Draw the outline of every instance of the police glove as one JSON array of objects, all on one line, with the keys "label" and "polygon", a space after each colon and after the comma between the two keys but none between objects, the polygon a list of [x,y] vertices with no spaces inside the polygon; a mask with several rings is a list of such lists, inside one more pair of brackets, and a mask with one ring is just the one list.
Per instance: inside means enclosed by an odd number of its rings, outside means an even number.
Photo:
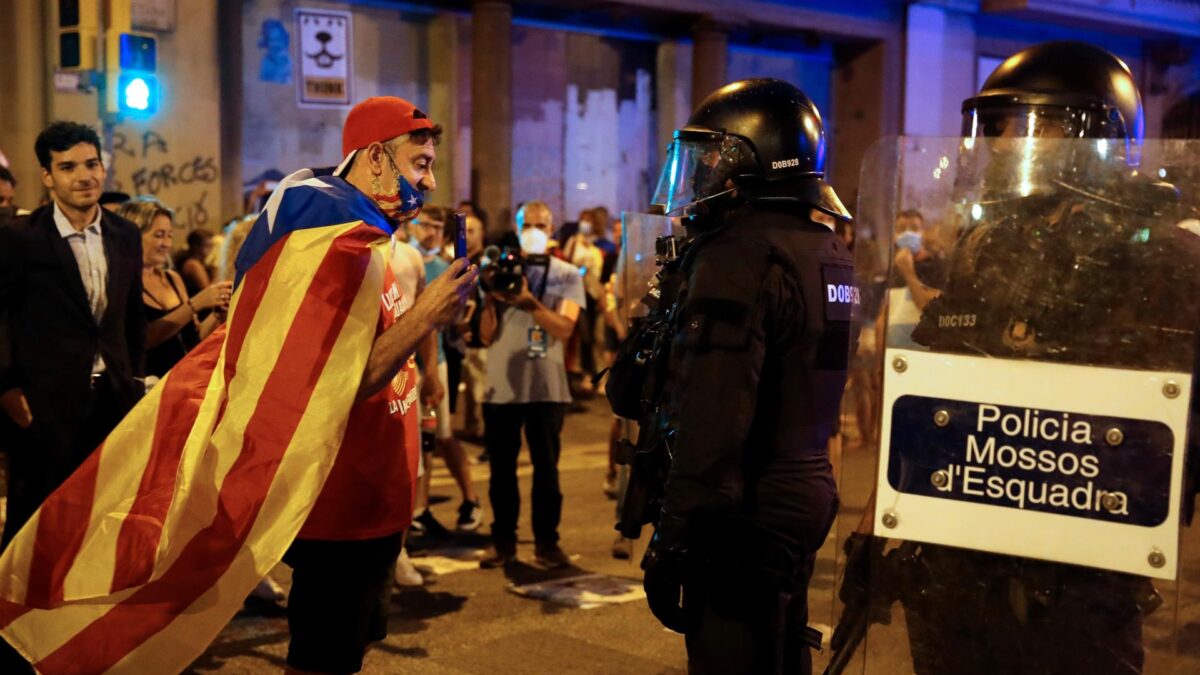
[{"label": "police glove", "polygon": [[642,561],[641,566],[644,571],[644,588],[651,611],[664,627],[681,634],[685,632],[685,617],[682,607],[682,596],[686,565],[686,551],[662,547],[656,534],[650,544]]}]

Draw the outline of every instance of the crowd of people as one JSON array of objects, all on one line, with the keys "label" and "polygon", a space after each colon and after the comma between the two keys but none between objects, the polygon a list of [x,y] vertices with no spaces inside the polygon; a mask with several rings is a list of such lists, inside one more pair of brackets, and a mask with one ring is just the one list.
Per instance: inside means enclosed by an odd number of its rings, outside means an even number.
[{"label": "crowd of people", "polygon": [[[0,369],[0,441],[7,456],[8,498],[3,540],[6,546],[44,500],[75,471],[145,393],[226,321],[238,276],[237,259],[271,194],[247,195],[247,213],[215,232],[198,229],[183,234],[171,207],[155,197],[104,191],[107,176],[99,138],[93,128],[73,122],[54,122],[39,136],[36,151],[46,190],[42,205],[31,211],[18,208],[14,198],[15,177],[0,166],[0,311],[4,315]],[[595,379],[611,360],[618,328],[612,315],[614,275],[621,238],[620,224],[604,206],[583,210],[574,222],[559,223],[545,201],[519,203],[511,228],[488,228],[487,214],[467,200],[456,207],[466,218],[467,259],[486,273],[456,321],[430,334],[416,349],[422,440],[412,522],[405,536],[439,541],[479,530],[490,509],[492,549],[480,566],[497,568],[515,560],[520,503],[516,468],[524,431],[534,472],[531,510],[537,562],[548,568],[568,566],[570,559],[558,543],[563,503],[558,474],[562,428],[569,413],[584,410],[580,401],[597,395]],[[401,288],[412,297],[453,267],[455,209],[426,206],[413,218],[396,220],[390,265]],[[443,460],[459,491],[458,518],[453,524],[441,524],[429,508],[431,461]],[[89,354],[87,387],[64,386],[56,360]],[[525,272],[517,286],[488,284],[503,257],[523,261]],[[395,583],[415,586],[425,582],[403,549],[395,565]],[[490,465],[487,502],[477,493],[471,474],[476,463]],[[264,600],[283,601],[284,590],[268,576],[253,593]],[[615,471],[609,471],[603,490],[616,499]],[[476,457],[469,456],[463,442],[481,447]],[[42,237],[43,224],[58,236]],[[44,259],[55,262],[46,269],[36,263]]]},{"label": "crowd of people", "polygon": [[[483,567],[499,567],[514,559],[520,499],[517,491],[516,470],[523,428],[534,470],[532,516],[538,563],[548,567],[566,566],[570,560],[558,545],[562,500],[557,471],[563,424],[569,412],[583,410],[581,400],[596,395],[593,380],[611,358],[615,328],[605,321],[603,307],[612,300],[615,267],[620,229],[603,206],[582,211],[577,221],[556,226],[552,210],[545,202],[534,200],[517,206],[514,229],[487,242],[486,214],[470,201],[460,203],[457,210],[465,215],[467,258],[484,269],[485,281],[457,324],[443,330],[437,339],[437,390],[448,394],[434,398],[423,415],[424,462],[434,454],[444,459],[461,495],[455,531],[474,532],[482,521],[482,503],[474,491],[469,460],[460,439],[484,446],[476,461],[490,465],[489,501],[494,519],[491,529],[494,549],[482,562]],[[419,251],[426,281],[445,272],[454,253],[455,231],[451,208],[427,207],[399,233]],[[428,470],[419,484],[412,534],[445,538],[451,531],[428,510]],[[500,257],[523,260],[525,281],[515,288],[498,288],[488,281]],[[419,583],[419,577],[403,557],[397,575],[407,583]],[[450,419],[458,413],[461,393],[463,427],[455,433]],[[603,489],[615,499],[615,478],[609,477]]]},{"label": "crowd of people", "polygon": [[[128,621],[124,601],[162,610],[163,623],[215,634],[251,591],[281,601],[283,591],[265,575],[279,560],[290,566],[288,672],[358,672],[368,646],[384,638],[392,587],[425,583],[406,553],[414,538],[445,539],[480,530],[490,510],[490,549],[478,562],[486,570],[515,562],[522,501],[516,467],[524,444],[533,469],[530,511],[536,563],[551,570],[572,563],[559,541],[564,502],[558,473],[564,425],[580,400],[597,394],[605,367],[613,364],[612,409],[634,411],[639,431],[627,502],[654,514],[621,516],[623,534],[652,521],[656,529],[642,561],[647,604],[663,626],[685,635],[691,673],[808,672],[822,633],[808,626],[807,588],[838,512],[839,410],[848,382],[861,442],[880,432],[883,347],[923,346],[949,359],[978,354],[1074,367],[1120,343],[1126,352],[1090,364],[1128,368],[1147,353],[1101,301],[1066,295],[1030,303],[1026,285],[1006,283],[1015,258],[1086,295],[1111,263],[1149,274],[1148,288],[1183,289],[1139,318],[1156,322],[1145,343],[1170,365],[1192,346],[1196,273],[1188,263],[1160,277],[1163,257],[1122,257],[1137,242],[1191,252],[1190,229],[1171,221],[1178,190],[1127,171],[1137,152],[1107,163],[1110,138],[1141,144],[1143,109],[1127,66],[1093,45],[1056,41],[1014,55],[964,107],[964,126],[992,161],[980,187],[991,196],[1006,163],[1032,164],[1011,150],[1023,139],[1099,139],[1069,158],[1075,173],[1055,175],[1010,218],[994,215],[961,234],[913,209],[895,215],[890,279],[882,267],[855,269],[855,252],[888,248],[857,237],[850,213],[824,178],[825,135],[815,103],[790,83],[766,78],[732,83],[710,94],[673,138],[651,206],[683,221],[692,238],[665,238],[648,314],[614,360],[623,329],[614,289],[621,231],[603,206],[561,224],[545,200],[517,203],[512,223],[491,223],[475,204],[424,208],[442,129],[411,103],[395,97],[371,97],[348,112],[337,169],[302,169],[246,196],[256,206],[217,233],[191,232],[178,248],[172,209],[150,197],[104,194],[107,173],[97,132],[81,123],[55,122],[35,142],[46,202],[29,213],[14,205],[13,174],[0,171],[0,433],[8,469],[0,599],[11,622],[1,627],[0,672],[58,672],[44,660],[90,659],[75,670],[100,672],[128,659],[163,628],[152,621]],[[896,574],[916,672],[1142,672],[1144,619],[1158,606],[1150,579],[1056,553],[925,544],[902,555],[867,535],[877,514],[869,507],[848,540],[840,597],[847,608],[832,648],[851,656],[870,622],[891,622],[891,590],[881,611],[872,596],[891,574],[869,571],[897,554],[919,562],[927,579]],[[441,458],[461,493],[452,528],[430,511],[432,463]],[[927,447],[892,431],[888,458],[911,442],[913,485],[941,487],[936,471],[925,481]],[[100,618],[60,645],[54,611],[73,602]],[[480,443],[489,472],[487,500],[476,492],[465,442]],[[884,317],[857,337],[863,294],[886,296]],[[163,471],[164,457],[198,446],[214,454]],[[143,450],[148,458],[133,480],[102,482]],[[189,482],[214,489],[215,465],[224,464],[215,513]],[[173,646],[179,671],[204,649],[195,639]],[[1147,213],[1132,240],[1122,211]],[[1062,81],[1060,101],[1043,91],[1048,73]],[[615,499],[618,479],[611,464],[602,489]],[[965,624],[973,640],[954,645]]]}]

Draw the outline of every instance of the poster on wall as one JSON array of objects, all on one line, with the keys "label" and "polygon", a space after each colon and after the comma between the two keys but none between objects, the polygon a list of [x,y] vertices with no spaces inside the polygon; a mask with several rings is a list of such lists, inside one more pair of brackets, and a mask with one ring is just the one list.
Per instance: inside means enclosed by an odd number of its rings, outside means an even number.
[{"label": "poster on wall", "polygon": [[351,50],[352,22],[350,12],[316,9],[297,8],[295,12],[299,45],[300,76],[298,80],[298,102],[301,107],[317,107],[348,106],[351,102],[352,57]]},{"label": "poster on wall", "polygon": [[176,0],[131,0],[130,5],[131,19],[133,27],[137,29],[161,32],[173,32],[176,27]]}]

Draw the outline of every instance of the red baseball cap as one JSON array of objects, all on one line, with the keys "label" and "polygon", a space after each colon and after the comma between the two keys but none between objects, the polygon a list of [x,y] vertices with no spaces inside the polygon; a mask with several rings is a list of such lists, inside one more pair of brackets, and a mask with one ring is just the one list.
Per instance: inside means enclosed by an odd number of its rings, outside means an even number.
[{"label": "red baseball cap", "polygon": [[364,148],[375,142],[383,142],[414,131],[432,128],[434,125],[427,115],[409,102],[398,97],[386,96],[370,97],[356,105],[349,112],[343,127],[342,151],[345,158],[353,151]]}]

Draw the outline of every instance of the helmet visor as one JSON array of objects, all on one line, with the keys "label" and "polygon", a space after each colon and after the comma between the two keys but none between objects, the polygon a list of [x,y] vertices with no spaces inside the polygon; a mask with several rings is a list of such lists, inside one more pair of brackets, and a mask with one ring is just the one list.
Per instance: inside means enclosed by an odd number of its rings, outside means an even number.
[{"label": "helmet visor", "polygon": [[1054,106],[1028,105],[1005,105],[974,108],[964,111],[962,132],[963,136],[969,138],[1036,139],[1058,139],[1088,137],[1104,137],[1112,134],[1098,131],[1105,128],[1111,132],[1116,126],[1098,124],[1094,117],[1100,113],[1092,110]]},{"label": "helmet visor", "polygon": [[734,188],[728,182],[734,174],[737,156],[735,144],[726,142],[720,137],[698,140],[677,137],[668,148],[663,168],[651,204],[664,215],[673,216],[691,215],[693,206],[703,201],[729,192]]}]

